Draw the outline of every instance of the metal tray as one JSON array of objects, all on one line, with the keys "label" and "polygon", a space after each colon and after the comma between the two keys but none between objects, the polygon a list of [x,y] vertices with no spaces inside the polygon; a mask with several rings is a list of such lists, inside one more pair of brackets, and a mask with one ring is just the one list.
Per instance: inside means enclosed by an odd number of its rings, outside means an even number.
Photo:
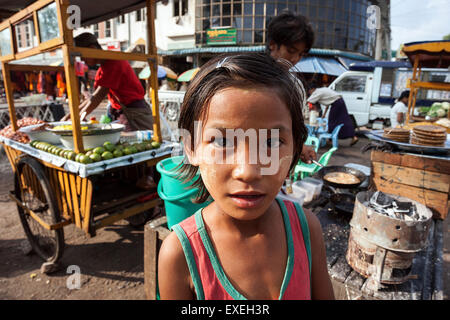
[{"label": "metal tray", "polygon": [[384,130],[375,130],[365,135],[370,139],[381,141],[397,146],[399,149],[413,153],[434,154],[450,154],[450,135],[447,133],[447,139],[443,147],[428,146],[406,143],[399,142],[383,137]]}]

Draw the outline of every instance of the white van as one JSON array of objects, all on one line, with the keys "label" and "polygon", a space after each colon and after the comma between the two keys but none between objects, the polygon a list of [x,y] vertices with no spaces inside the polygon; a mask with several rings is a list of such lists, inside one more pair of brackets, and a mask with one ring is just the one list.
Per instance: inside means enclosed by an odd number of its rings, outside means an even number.
[{"label": "white van", "polygon": [[[345,102],[349,113],[353,118],[356,127],[365,126],[370,128],[375,120],[382,121],[385,126],[389,126],[390,110],[402,91],[407,90],[407,80],[412,77],[412,69],[410,63],[406,61],[371,61],[373,62],[354,63],[350,65],[350,70],[343,73],[330,84],[329,87],[339,93],[343,98]],[[429,106],[436,101],[441,101],[450,100],[450,92],[431,90],[419,90],[415,108]],[[422,69],[421,81],[427,81],[450,82],[450,72],[446,69]]]}]

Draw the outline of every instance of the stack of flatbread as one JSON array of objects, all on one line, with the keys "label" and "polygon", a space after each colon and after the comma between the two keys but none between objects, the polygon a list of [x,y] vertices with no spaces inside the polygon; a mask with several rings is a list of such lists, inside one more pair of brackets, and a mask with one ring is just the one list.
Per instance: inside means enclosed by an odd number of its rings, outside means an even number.
[{"label": "stack of flatbread", "polygon": [[401,128],[387,128],[385,129],[384,130],[383,137],[393,140],[398,142],[409,143],[410,137],[410,130]]},{"label": "stack of flatbread", "polygon": [[410,143],[415,144],[429,146],[434,146],[439,147],[444,146],[447,136],[446,129],[442,127],[438,126],[428,125],[420,125],[414,127],[411,135],[411,139]]}]

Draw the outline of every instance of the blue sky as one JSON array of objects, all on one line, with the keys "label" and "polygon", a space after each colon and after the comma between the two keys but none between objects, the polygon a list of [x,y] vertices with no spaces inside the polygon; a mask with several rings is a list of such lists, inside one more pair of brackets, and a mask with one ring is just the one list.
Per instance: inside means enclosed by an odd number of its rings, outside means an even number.
[{"label": "blue sky", "polygon": [[450,33],[450,0],[391,0],[391,46],[392,50],[397,50],[401,43],[429,40],[442,40],[442,37]]}]

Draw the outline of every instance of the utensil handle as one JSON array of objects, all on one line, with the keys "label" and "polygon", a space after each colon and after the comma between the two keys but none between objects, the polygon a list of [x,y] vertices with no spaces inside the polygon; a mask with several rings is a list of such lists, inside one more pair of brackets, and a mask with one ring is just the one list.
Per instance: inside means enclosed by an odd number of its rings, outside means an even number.
[{"label": "utensil handle", "polygon": [[312,160],[312,162],[322,168],[325,166],[323,165],[317,161],[316,160]]}]

